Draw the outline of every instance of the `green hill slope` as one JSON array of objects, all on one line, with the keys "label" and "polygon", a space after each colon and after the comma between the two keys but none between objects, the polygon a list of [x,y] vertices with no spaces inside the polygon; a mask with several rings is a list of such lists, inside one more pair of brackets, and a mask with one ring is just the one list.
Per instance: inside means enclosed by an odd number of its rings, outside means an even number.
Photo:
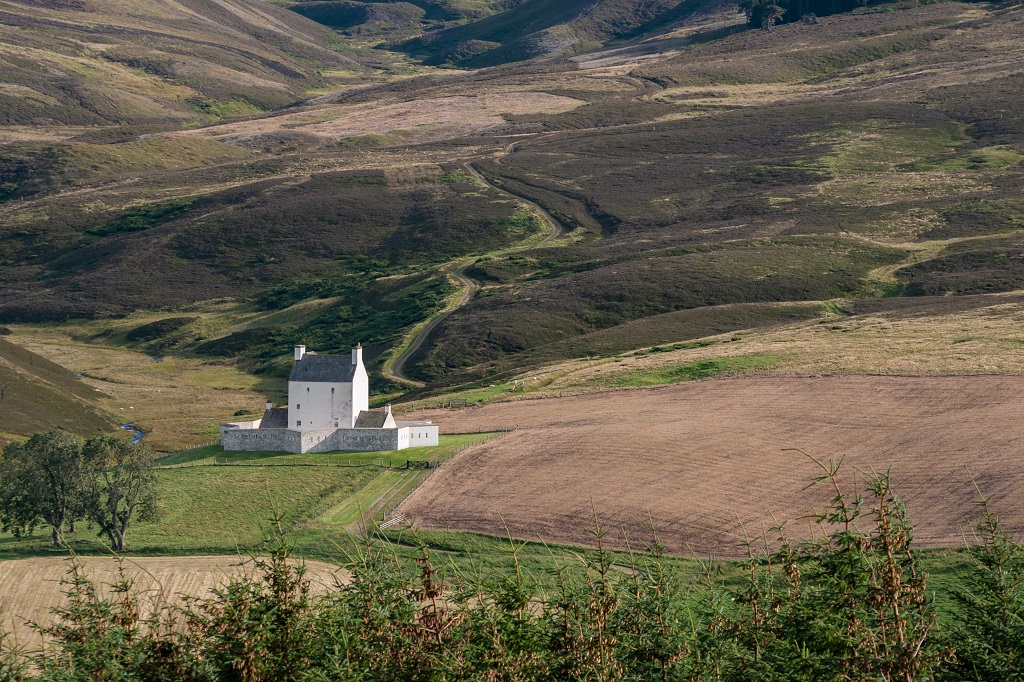
[{"label": "green hill slope", "polygon": [[6,435],[27,436],[34,432],[54,428],[60,428],[82,435],[94,435],[98,432],[110,432],[117,426],[98,404],[97,394],[94,389],[81,381],[71,372],[40,356],[0,337],[0,412],[3,416],[0,426],[0,444]]}]

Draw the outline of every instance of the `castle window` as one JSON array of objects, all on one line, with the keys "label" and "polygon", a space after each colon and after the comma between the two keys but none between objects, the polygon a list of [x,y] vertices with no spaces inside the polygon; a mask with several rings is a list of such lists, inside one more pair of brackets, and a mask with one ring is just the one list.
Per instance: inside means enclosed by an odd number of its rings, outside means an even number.
[{"label": "castle window", "polygon": [[331,393],[333,394],[335,393],[335,389],[333,386],[331,389]]},{"label": "castle window", "polygon": [[297,404],[296,407],[297,411],[299,409],[301,409],[301,405],[299,404]]},{"label": "castle window", "polygon": [[301,426],[301,420],[297,420],[299,421],[296,421],[296,427]]}]

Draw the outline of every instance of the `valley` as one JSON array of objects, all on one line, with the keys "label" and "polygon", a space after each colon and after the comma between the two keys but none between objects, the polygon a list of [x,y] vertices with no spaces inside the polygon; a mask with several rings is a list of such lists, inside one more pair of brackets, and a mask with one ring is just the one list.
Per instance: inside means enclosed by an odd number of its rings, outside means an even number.
[{"label": "valley", "polygon": [[1024,348],[1024,6],[1019,2],[803,0],[0,0],[0,678],[13,679],[625,680],[630,679],[1014,679],[1024,667],[1018,624],[1024,616],[1024,481],[1020,472]]},{"label": "valley", "polygon": [[[618,0],[594,4],[450,2],[423,3],[225,2],[212,9],[194,3],[72,3],[68,8],[8,0],[0,4],[5,126],[0,136],[0,320],[5,330],[0,383],[28,383],[32,391],[5,392],[0,402],[19,417],[0,428],[4,440],[19,441],[45,424],[64,424],[83,437],[135,423],[152,447],[167,454],[216,440],[219,424],[283,399],[291,345],[300,341],[330,354],[363,343],[377,403],[394,402],[399,413],[418,414],[437,404],[487,405],[480,410],[519,410],[519,399],[631,401],[637,391],[709,390],[746,381],[882,375],[912,381],[1020,375],[1024,160],[1024,12],[1017,4],[892,3],[751,30],[733,5],[653,2],[632,13]],[[445,411],[437,420],[460,425],[467,415]],[[484,531],[477,508],[466,523]]]}]

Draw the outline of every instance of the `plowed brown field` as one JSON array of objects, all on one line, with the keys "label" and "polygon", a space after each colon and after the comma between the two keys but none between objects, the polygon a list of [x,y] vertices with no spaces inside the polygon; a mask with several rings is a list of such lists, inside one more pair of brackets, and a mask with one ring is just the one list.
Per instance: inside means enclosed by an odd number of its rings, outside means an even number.
[{"label": "plowed brown field", "polygon": [[[63,605],[67,586],[60,584],[70,566],[65,556],[0,561],[0,620],[4,629],[13,632],[16,642],[30,647],[39,644],[39,635],[33,631],[28,622],[48,622],[51,617],[51,609]],[[213,589],[226,584],[232,578],[252,571],[251,562],[233,556],[190,556],[186,557],[133,557],[125,561],[124,566],[127,575],[134,580],[141,596],[141,605],[145,611],[155,603],[174,602],[185,594],[198,597],[208,596]],[[109,587],[117,578],[115,559],[103,557],[87,557],[83,559],[85,574],[94,580],[104,594],[109,594]],[[317,562],[305,562],[313,593],[322,593],[335,584],[335,580],[346,580],[346,574],[328,564]]]},{"label": "plowed brown field", "polygon": [[740,556],[743,532],[755,537],[776,518],[787,521],[792,534],[808,534],[808,514],[828,501],[831,492],[822,486],[806,487],[821,471],[808,458],[784,448],[801,448],[825,460],[846,455],[845,473],[888,469],[916,524],[921,545],[959,545],[976,497],[963,465],[967,466],[1013,531],[1024,531],[1024,377],[996,376],[924,378],[846,376],[823,378],[755,378],[700,381],[660,388],[514,402],[429,414],[449,433],[520,426],[519,431],[464,453],[441,468],[403,505],[403,512],[424,527],[504,534],[501,517],[518,537],[584,544],[593,541],[591,504],[622,546],[622,528],[636,543],[650,537],[648,510],[663,541],[673,552]]}]

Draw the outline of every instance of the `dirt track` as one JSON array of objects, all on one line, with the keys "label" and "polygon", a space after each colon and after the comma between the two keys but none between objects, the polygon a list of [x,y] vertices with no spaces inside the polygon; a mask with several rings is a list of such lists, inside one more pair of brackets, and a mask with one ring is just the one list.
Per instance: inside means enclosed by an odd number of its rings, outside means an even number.
[{"label": "dirt track", "polygon": [[592,501],[604,523],[639,540],[649,536],[648,508],[664,543],[673,551],[732,556],[740,554],[741,523],[752,536],[771,523],[770,510],[796,533],[808,531],[807,513],[828,501],[830,492],[821,486],[803,490],[820,471],[806,458],[783,448],[802,448],[824,459],[848,455],[843,469],[883,470],[891,465],[897,488],[908,504],[921,545],[960,545],[966,518],[975,513],[975,495],[963,467],[967,465],[1012,530],[1024,532],[1024,418],[1024,377],[988,376],[935,378],[868,377],[762,378],[702,381],[654,389],[507,403],[430,414],[448,433],[520,425],[518,432],[467,452],[438,470],[402,507],[424,526],[503,534],[499,513],[517,536],[561,542],[588,543]]},{"label": "dirt track", "polygon": [[[456,304],[438,314],[418,332],[413,340],[407,347],[392,363],[388,371],[396,378],[417,385],[423,384],[411,379],[404,374],[405,365],[416,352],[434,329],[457,310],[472,301],[480,288],[479,284],[466,276],[465,271],[473,259],[460,259],[469,262],[454,270],[452,274],[460,282],[465,292]],[[477,181],[498,192],[510,197],[517,202],[524,203],[541,216],[542,220],[548,224],[550,232],[539,244],[545,244],[558,238],[566,232],[564,225],[545,209],[537,203],[509,192],[493,184],[484,177],[469,161],[462,165]],[[515,145],[511,144],[508,149],[513,149]],[[530,249],[537,245],[532,244]]]}]

